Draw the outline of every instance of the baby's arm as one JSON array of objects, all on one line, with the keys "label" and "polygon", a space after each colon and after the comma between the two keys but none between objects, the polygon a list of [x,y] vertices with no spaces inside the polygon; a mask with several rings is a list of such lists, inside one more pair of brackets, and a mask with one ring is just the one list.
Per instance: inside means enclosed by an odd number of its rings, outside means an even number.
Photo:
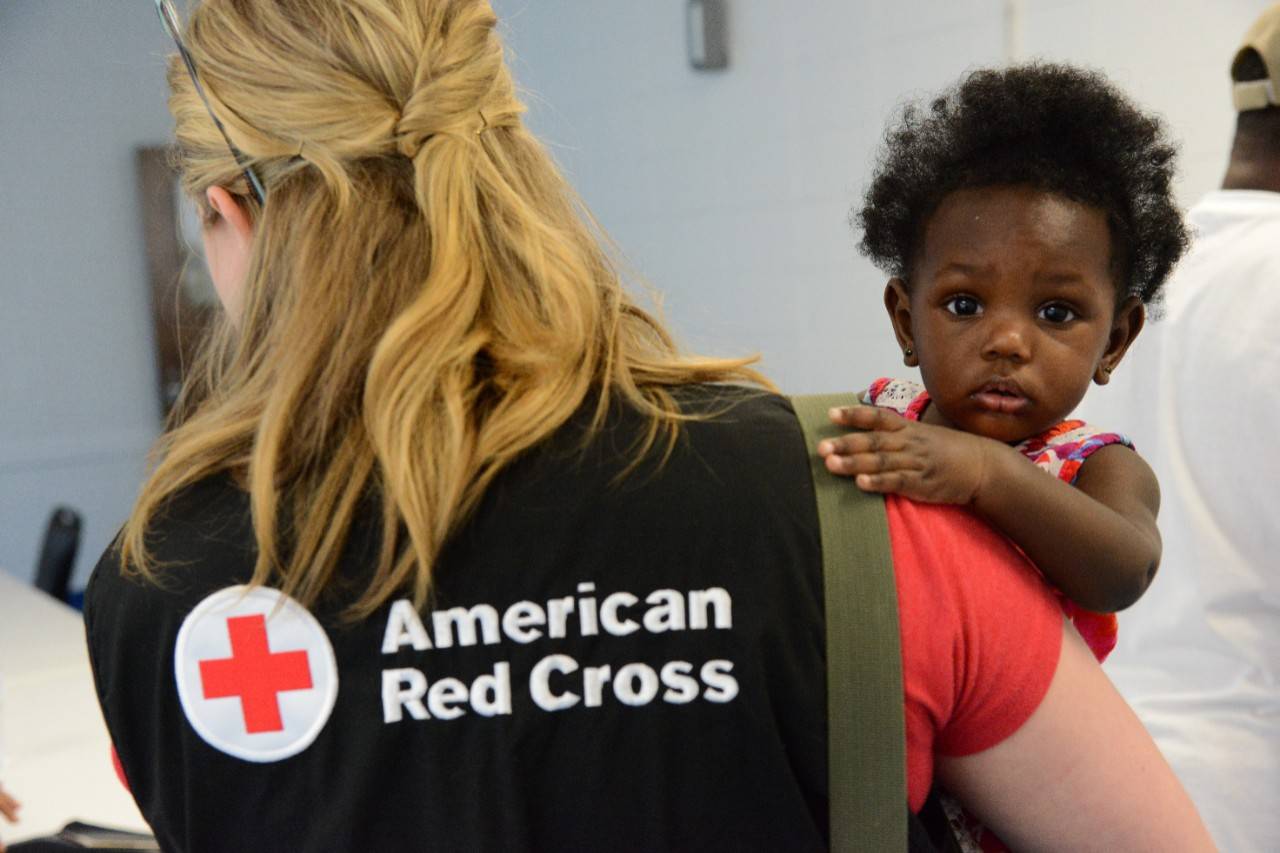
[{"label": "baby's arm", "polygon": [[821,442],[817,450],[832,473],[855,476],[858,486],[866,491],[896,493],[920,501],[968,505],[1012,539],[1064,594],[1082,607],[1106,613],[1128,607],[1144,593],[1160,561],[1161,543],[1155,522],[1160,493],[1153,473],[1143,460],[1128,448],[1110,445],[1095,452],[1081,468],[1074,487],[1043,473],[1013,448],[993,440],[947,428],[909,421],[890,411],[867,405],[833,410],[832,419],[842,426],[868,430]]}]

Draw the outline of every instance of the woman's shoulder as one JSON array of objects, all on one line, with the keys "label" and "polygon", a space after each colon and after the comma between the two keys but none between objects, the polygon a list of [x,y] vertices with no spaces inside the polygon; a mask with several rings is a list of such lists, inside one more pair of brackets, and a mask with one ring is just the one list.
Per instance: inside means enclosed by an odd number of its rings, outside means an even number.
[{"label": "woman's shoulder", "polygon": [[[801,395],[789,396],[750,387],[721,385],[717,386],[698,386],[683,390],[676,396],[682,411],[692,419],[686,423],[686,430],[696,442],[713,442],[731,451],[767,452],[771,447],[775,452],[781,447],[794,444],[803,459],[808,457],[803,448],[803,438],[794,403]],[[849,391],[844,394],[851,405],[856,399],[855,393]]]},{"label": "woman's shoulder", "polygon": [[154,544],[158,555],[171,554],[177,560],[194,553],[207,553],[211,547],[220,550],[230,547],[241,547],[254,541],[249,495],[228,472],[222,472],[204,478],[172,495],[155,517],[153,528]]},{"label": "woman's shoulder", "polygon": [[694,417],[714,419],[722,417],[765,417],[790,410],[789,398],[766,389],[734,384],[716,384],[683,385],[672,389],[672,396],[683,413]]},{"label": "woman's shoulder", "polygon": [[786,505],[801,500],[811,486],[809,452],[791,398],[764,390],[732,386],[704,386],[682,392],[678,397],[683,412],[694,417],[681,424],[681,437],[664,467],[691,484],[715,482],[717,491],[723,487],[733,503],[753,507],[752,517],[760,507]]}]

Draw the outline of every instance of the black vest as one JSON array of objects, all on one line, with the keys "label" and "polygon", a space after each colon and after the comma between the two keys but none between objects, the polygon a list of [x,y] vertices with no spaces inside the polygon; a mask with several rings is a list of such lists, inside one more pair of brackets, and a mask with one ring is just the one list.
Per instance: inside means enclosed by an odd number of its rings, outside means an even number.
[{"label": "black vest", "polygon": [[[824,644],[820,548],[806,450],[790,406],[783,398],[718,388],[681,392],[687,411],[730,411],[686,426],[672,454],[627,471],[644,419],[620,409],[584,448],[585,414],[503,472],[437,562],[433,599],[424,614],[392,602],[357,627],[339,621],[340,596],[312,608],[332,645],[339,682],[331,714],[308,748],[278,761],[247,761],[212,746],[191,724],[177,695],[174,647],[185,618],[212,592],[247,581],[254,559],[247,497],[222,477],[203,482],[175,498],[154,527],[155,557],[168,565],[161,587],[122,578],[113,551],[100,561],[85,597],[92,664],[108,726],[140,807],[166,850],[823,850],[827,832]],[[378,546],[375,512],[359,523],[343,555],[342,581],[350,591],[360,586]],[[218,700],[239,714],[234,695]]]}]

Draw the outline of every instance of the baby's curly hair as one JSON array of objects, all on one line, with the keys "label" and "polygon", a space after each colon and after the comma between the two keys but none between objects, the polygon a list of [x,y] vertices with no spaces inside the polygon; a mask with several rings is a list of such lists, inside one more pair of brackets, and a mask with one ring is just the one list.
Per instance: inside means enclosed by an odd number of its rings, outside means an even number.
[{"label": "baby's curly hair", "polygon": [[1066,65],[1033,62],[1008,68],[975,70],[930,102],[927,110],[913,104],[904,108],[900,120],[889,128],[861,209],[851,220],[863,233],[860,249],[887,274],[909,279],[925,224],[946,194],[959,189],[999,185],[1030,185],[1106,211],[1112,237],[1112,261],[1118,292],[1152,303],[1189,242],[1188,233],[1171,193],[1176,150],[1159,118],[1142,112],[1100,73]]}]

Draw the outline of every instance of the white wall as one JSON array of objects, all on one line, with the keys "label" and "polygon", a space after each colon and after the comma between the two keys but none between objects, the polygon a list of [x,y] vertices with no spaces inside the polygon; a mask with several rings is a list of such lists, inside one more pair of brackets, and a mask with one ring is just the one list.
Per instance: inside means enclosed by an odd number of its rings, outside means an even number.
[{"label": "white wall", "polygon": [[[721,354],[763,353],[765,370],[788,391],[853,389],[871,377],[902,369],[879,303],[883,277],[857,255],[847,212],[859,200],[884,123],[902,98],[937,90],[971,66],[1000,62],[1012,53],[1049,56],[1099,66],[1144,103],[1166,115],[1185,146],[1180,198],[1186,204],[1219,181],[1233,124],[1226,73],[1234,46],[1265,0],[895,0],[731,0],[731,68],[722,72],[694,72],[686,59],[683,0],[495,0],[513,51],[517,77],[529,92],[530,124],[548,139],[575,184],[640,272],[665,295],[666,315],[690,347]],[[162,142],[169,132],[160,55],[170,49],[149,0],[0,0],[0,501],[0,569],[29,576],[47,512],[58,501],[80,507],[88,522],[77,583],[128,512],[157,423],[147,287],[132,158],[135,145]],[[1086,409],[1108,405],[1104,389],[1086,400]]]},{"label": "white wall", "polygon": [[136,145],[161,143],[169,132],[162,64],[167,41],[150,0],[1,0],[0,5],[0,568],[23,577],[32,576],[40,537],[52,505],[67,502],[85,515],[84,537],[75,583],[79,585],[126,515],[143,470],[145,453],[159,427],[151,344],[151,317],[132,151]]},{"label": "white wall", "polygon": [[1235,121],[1230,92],[1229,66],[1247,28],[1275,0],[1080,0],[1026,1],[1025,43],[1028,54],[1091,65],[1104,71],[1142,105],[1165,116],[1182,146],[1180,198],[1186,207],[1221,182]]},{"label": "white wall", "polygon": [[1040,57],[1086,64],[1103,70],[1146,107],[1164,115],[1184,150],[1178,197],[1187,206],[1221,179],[1234,121],[1227,70],[1242,34],[1268,0],[1011,0],[907,0],[884,2],[730,0],[731,68],[721,72],[694,72],[686,59],[683,0],[576,2],[572,0],[498,0],[519,78],[530,92],[530,124],[548,139],[581,193],[644,276],[666,295],[667,316],[689,345],[730,355],[760,350],[766,371],[788,391],[851,389],[884,372],[904,372],[879,302],[884,277],[859,256],[847,214],[859,202],[885,122],[903,100],[936,91],[973,66]]},{"label": "white wall", "polygon": [[683,0],[578,3],[556,0],[500,0],[519,80],[532,92],[530,123],[549,140],[582,195],[646,279],[666,295],[666,314],[688,345],[720,354],[763,353],[765,370],[789,391],[853,388],[900,363],[879,302],[883,277],[858,256],[846,217],[859,195],[885,120],[905,93],[940,88],[971,64],[1000,62],[1003,42],[1002,8],[989,0],[913,0],[897,3],[804,2],[731,2],[731,68],[721,72],[694,72],[687,59]]}]

